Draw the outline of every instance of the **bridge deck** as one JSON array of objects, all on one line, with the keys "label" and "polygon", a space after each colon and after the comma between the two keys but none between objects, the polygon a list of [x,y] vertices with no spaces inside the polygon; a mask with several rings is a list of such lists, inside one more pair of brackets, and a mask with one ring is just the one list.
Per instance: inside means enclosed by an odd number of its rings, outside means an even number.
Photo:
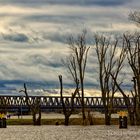
[{"label": "bridge deck", "polygon": [[[36,104],[36,101],[40,101],[39,102],[41,106],[41,109],[62,109],[62,107],[61,98],[56,96],[30,96],[29,99],[29,104]],[[0,96],[0,108],[3,109],[4,107],[10,110],[14,109],[16,110],[20,108],[24,109],[23,110],[28,108],[26,103],[25,96]],[[103,101],[101,97],[85,97],[84,100],[85,104],[85,108],[92,108],[103,109]],[[126,108],[126,107],[125,103],[124,98],[120,97],[115,97],[113,100],[113,107],[116,108]],[[81,101],[79,97],[75,97],[74,102],[74,108],[76,108],[78,109],[82,107],[81,105]],[[66,97],[68,96],[64,97],[64,101],[67,105],[67,107],[70,107],[71,105],[71,97]],[[131,105],[133,105],[133,100],[131,97],[130,100]]]}]

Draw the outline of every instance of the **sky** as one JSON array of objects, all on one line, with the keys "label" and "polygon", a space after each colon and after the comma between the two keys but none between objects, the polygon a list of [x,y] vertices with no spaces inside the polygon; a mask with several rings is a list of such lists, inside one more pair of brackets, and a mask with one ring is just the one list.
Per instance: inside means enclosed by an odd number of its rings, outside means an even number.
[{"label": "sky", "polygon": [[[80,33],[83,29],[86,29],[88,33],[87,38],[88,42],[91,47],[89,54],[85,78],[85,83],[86,87],[99,88],[98,75],[98,69],[95,51],[92,47],[92,38],[94,33],[110,33],[121,34],[128,31],[134,31],[138,30],[137,26],[133,23],[128,20],[128,14],[132,11],[139,10],[140,4],[140,0],[0,0],[0,88],[13,88],[15,84],[21,86],[24,82],[33,83],[29,86],[41,88],[41,86],[44,88],[49,88],[47,87],[55,88],[59,87],[58,75],[62,73],[64,82],[67,87],[71,85],[72,81],[67,72],[66,68],[63,66],[62,61],[70,52],[67,43],[66,39],[70,34],[76,35]],[[130,71],[126,68],[124,69],[126,78],[126,85],[130,85]]]}]

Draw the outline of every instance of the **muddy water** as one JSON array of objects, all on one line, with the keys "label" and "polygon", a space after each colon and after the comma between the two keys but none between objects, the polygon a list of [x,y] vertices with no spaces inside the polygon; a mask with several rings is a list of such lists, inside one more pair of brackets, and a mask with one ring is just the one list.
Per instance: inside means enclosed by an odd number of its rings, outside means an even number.
[{"label": "muddy water", "polygon": [[6,128],[0,128],[0,140],[140,140],[140,127],[130,127],[129,125],[128,129],[119,129],[118,126],[67,126],[69,127],[63,126],[49,126],[43,125],[45,126],[9,126]]}]

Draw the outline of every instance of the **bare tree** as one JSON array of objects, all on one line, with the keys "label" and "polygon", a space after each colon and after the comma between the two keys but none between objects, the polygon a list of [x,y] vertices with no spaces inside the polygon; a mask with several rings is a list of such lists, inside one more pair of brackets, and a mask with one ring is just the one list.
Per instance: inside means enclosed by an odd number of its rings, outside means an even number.
[{"label": "bare tree", "polygon": [[124,99],[126,107],[127,107],[128,115],[129,115],[130,125],[135,125],[135,98],[136,100],[134,93],[133,95],[133,91],[132,93],[133,101],[132,99],[133,103],[134,104],[131,104],[130,99],[129,97],[131,96],[126,95],[125,91],[123,90],[119,84],[117,79],[116,79],[112,73],[109,74],[111,75],[113,79],[115,84],[117,87],[119,91],[122,95]]},{"label": "bare tree", "polygon": [[132,35],[124,35],[124,36],[126,43],[126,47],[128,51],[127,55],[128,61],[129,64],[132,70],[133,74],[133,81],[132,79],[134,86],[134,90],[135,91],[131,92],[134,98],[135,111],[136,123],[138,125],[140,125],[140,33],[136,32],[138,33],[136,33]]},{"label": "bare tree", "polygon": [[[125,50],[122,44],[122,47],[119,47],[119,39],[116,39],[118,38],[112,40],[111,38],[103,36],[104,35],[95,35],[95,43],[97,56],[98,60],[99,68],[99,79],[102,96],[103,103],[105,111],[105,123],[106,125],[110,125],[111,118],[111,114],[113,109],[113,102],[114,94],[117,92],[118,88],[117,88],[115,83],[110,74],[112,74],[115,79],[118,79],[119,74],[122,68],[124,59],[125,59]],[[119,55],[117,52],[119,48]],[[119,86],[121,83],[120,81]],[[115,55],[117,54],[118,56]]]},{"label": "bare tree", "polygon": [[74,110],[74,99],[76,95],[79,90],[79,87],[77,86],[74,92],[75,93],[72,93],[71,101],[69,105],[68,103],[64,101],[63,92],[63,82],[62,75],[59,75],[60,89],[60,93],[61,101],[63,109],[64,117],[65,115],[65,125],[68,125],[69,123],[69,119]]},{"label": "bare tree", "polygon": [[134,22],[139,26],[140,24],[140,11],[133,11],[135,12],[131,12],[129,15],[129,19]]},{"label": "bare tree", "polygon": [[[130,103],[130,99],[123,90],[119,85],[116,79],[111,75],[115,83],[118,88],[118,89],[122,94],[124,98],[126,106],[127,106],[129,116],[131,125],[136,125],[134,124],[140,125],[140,34],[138,33],[134,33],[136,34],[124,34],[125,47],[127,50],[127,54],[128,62],[132,70],[133,74],[132,80],[133,84],[133,91],[131,91],[132,101],[132,103]],[[134,11],[129,14],[129,20],[133,21],[135,23],[139,26],[140,24],[140,12],[138,11]]]},{"label": "bare tree", "polygon": [[68,43],[70,47],[71,52],[70,57],[66,60],[68,60],[67,63],[68,65],[67,66],[70,73],[71,74],[76,85],[77,86],[81,85],[80,86],[81,96],[82,112],[83,124],[84,124],[86,118],[85,114],[84,103],[84,79],[86,66],[88,53],[90,47],[87,47],[86,42],[86,31],[83,31],[82,34],[78,35],[78,37],[76,39],[72,36],[71,35],[68,39]]},{"label": "bare tree", "polygon": [[[25,93],[25,99],[26,103],[30,110],[32,114],[33,118],[33,124],[36,125],[41,125],[41,112],[40,99],[37,97],[36,96],[35,103],[34,101],[31,105],[30,103],[29,96],[27,90],[26,84],[24,82],[24,90],[20,90],[19,92],[21,92]],[[38,118],[37,116],[38,113]]]}]

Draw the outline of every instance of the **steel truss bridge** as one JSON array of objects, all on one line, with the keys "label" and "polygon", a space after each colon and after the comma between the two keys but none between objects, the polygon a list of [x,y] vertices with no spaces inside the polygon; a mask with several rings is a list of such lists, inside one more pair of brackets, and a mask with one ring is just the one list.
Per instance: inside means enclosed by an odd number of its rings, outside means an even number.
[{"label": "steel truss bridge", "polygon": [[[29,109],[26,103],[26,99],[25,96],[0,96],[0,111],[4,109],[5,109],[8,111],[26,111]],[[29,96],[29,104],[30,104],[34,105],[38,99],[42,111],[49,110],[61,110],[62,108],[61,98],[58,96]],[[93,110],[104,110],[103,103],[103,101],[101,97],[84,97],[85,108]],[[121,109],[126,109],[126,107],[125,102],[123,97],[115,97],[113,100],[113,108],[116,109],[120,110]],[[81,98],[77,97],[75,97],[74,100],[74,108],[77,109],[81,109],[82,105],[81,104]],[[64,96],[66,97],[63,98],[65,103],[68,108],[71,106],[71,97]],[[130,98],[130,102],[133,107],[133,100],[134,99]]]}]

